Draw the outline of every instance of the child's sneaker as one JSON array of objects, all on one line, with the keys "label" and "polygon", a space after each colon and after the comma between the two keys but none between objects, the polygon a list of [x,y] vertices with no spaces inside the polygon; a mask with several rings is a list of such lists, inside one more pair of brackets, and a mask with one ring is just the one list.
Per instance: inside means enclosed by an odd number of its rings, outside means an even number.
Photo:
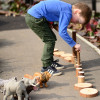
[{"label": "child's sneaker", "polygon": [[55,67],[51,66],[50,66],[46,68],[43,68],[42,66],[41,73],[42,73],[46,71],[47,71],[53,74],[53,76],[57,76],[62,74],[62,72],[57,70]]},{"label": "child's sneaker", "polygon": [[52,65],[50,66],[52,66],[59,70],[62,69],[66,68],[62,65],[56,62],[59,62],[58,58],[57,60],[53,61]]}]

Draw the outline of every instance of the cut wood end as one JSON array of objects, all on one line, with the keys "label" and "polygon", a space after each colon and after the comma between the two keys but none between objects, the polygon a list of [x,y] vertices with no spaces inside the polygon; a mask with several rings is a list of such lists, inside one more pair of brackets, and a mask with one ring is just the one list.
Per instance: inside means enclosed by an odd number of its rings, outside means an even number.
[{"label": "cut wood end", "polygon": [[82,64],[76,64],[75,67],[78,68],[82,66]]},{"label": "cut wood end", "polygon": [[76,70],[82,70],[82,68],[76,68]]},{"label": "cut wood end", "polygon": [[72,62],[72,57],[65,57],[64,60],[68,62]]},{"label": "cut wood end", "polygon": [[80,95],[83,97],[89,98],[93,97],[98,96],[98,92],[99,93],[97,89],[91,88],[85,88],[80,90]]},{"label": "cut wood end", "polygon": [[55,57],[56,56],[60,56],[65,53],[63,52],[65,51],[58,51],[53,53]]},{"label": "cut wood end", "polygon": [[71,57],[73,57],[73,55],[68,53],[65,53],[61,55],[62,58]]},{"label": "cut wood end", "polygon": [[78,74],[78,76],[84,76],[84,71],[79,71]]},{"label": "cut wood end", "polygon": [[84,78],[86,76],[77,76],[80,78]]},{"label": "cut wood end", "polygon": [[76,90],[80,90],[86,88],[92,88],[94,86],[90,83],[78,83],[74,85],[74,87]]},{"label": "cut wood end", "polygon": [[55,47],[54,52],[60,51],[56,48]]},{"label": "cut wood end", "polygon": [[84,83],[85,81],[85,76],[78,76],[78,83]]}]

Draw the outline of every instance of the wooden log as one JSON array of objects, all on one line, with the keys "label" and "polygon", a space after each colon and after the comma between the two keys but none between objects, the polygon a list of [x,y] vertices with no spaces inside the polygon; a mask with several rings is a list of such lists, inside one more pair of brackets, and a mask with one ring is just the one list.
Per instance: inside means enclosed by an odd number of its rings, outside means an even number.
[{"label": "wooden log", "polygon": [[60,51],[56,48],[55,47],[54,52]]},{"label": "wooden log", "polygon": [[64,60],[68,62],[72,62],[72,57],[65,57]]},{"label": "wooden log", "polygon": [[83,65],[82,64],[78,65],[80,64],[75,64],[75,68],[79,68]]},{"label": "wooden log", "polygon": [[65,53],[60,56],[63,58],[68,57],[72,56],[70,57],[74,56],[70,53]]},{"label": "wooden log", "polygon": [[53,56],[57,56],[60,57],[63,53],[64,55],[64,51],[59,51],[52,53],[55,55]]},{"label": "wooden log", "polygon": [[75,60],[74,56],[72,56],[72,59],[71,63],[74,64],[75,64]]},{"label": "wooden log", "polygon": [[[75,42],[76,42],[76,31],[74,29],[72,32],[72,37]],[[74,46],[72,49],[73,56],[76,57],[77,56]]]},{"label": "wooden log", "polygon": [[76,68],[76,78],[78,76],[78,72],[83,70],[81,69],[83,68]]},{"label": "wooden log", "polygon": [[79,90],[86,88],[92,88],[94,86],[90,83],[78,83],[74,85],[74,89]]},{"label": "wooden log", "polygon": [[76,65],[77,64],[76,57],[72,56],[75,57],[73,59],[74,67],[77,68]]},{"label": "wooden log", "polygon": [[97,89],[91,88],[83,88],[85,89],[81,89],[80,92],[80,96],[88,98],[94,97],[98,96],[99,93]]},{"label": "wooden log", "polygon": [[84,76],[84,71],[79,71],[78,74],[78,76]]},{"label": "wooden log", "polygon": [[80,65],[80,53],[81,52],[77,51],[77,64]]},{"label": "wooden log", "polygon": [[54,56],[59,56],[59,52],[54,52],[54,54],[53,52]]},{"label": "wooden log", "polygon": [[76,63],[75,67],[78,68],[82,66],[82,64],[80,64],[80,53],[81,52],[77,51],[77,56],[76,61],[77,59],[77,65]]},{"label": "wooden log", "polygon": [[84,83],[85,81],[85,76],[78,76],[78,83]]}]

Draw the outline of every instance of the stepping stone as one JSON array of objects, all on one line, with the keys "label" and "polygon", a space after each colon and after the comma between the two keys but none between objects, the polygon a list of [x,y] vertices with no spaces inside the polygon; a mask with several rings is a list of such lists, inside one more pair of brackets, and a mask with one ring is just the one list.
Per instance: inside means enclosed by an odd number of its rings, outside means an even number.
[{"label": "stepping stone", "polygon": [[68,57],[72,57],[73,55],[69,53],[65,53],[60,56],[63,58]]},{"label": "stepping stone", "polygon": [[78,83],[74,85],[74,87],[76,90],[80,90],[86,88],[92,88],[94,86],[90,83]]},{"label": "stepping stone", "polygon": [[63,59],[68,62],[72,62],[72,57],[70,56],[66,57]]},{"label": "stepping stone", "polygon": [[98,96],[98,92],[99,93],[97,89],[91,88],[85,88],[80,90],[80,95],[83,97],[89,98]]},{"label": "stepping stone", "polygon": [[64,51],[59,51],[52,53],[55,55],[53,56],[57,56],[60,57],[63,53],[64,55]]},{"label": "stepping stone", "polygon": [[54,52],[60,51],[56,48],[55,47]]}]

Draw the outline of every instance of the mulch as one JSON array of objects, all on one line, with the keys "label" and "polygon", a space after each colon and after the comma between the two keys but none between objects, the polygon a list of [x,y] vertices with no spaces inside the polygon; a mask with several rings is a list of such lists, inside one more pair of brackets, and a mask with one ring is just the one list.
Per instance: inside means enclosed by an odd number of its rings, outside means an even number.
[{"label": "mulch", "polygon": [[25,22],[25,20],[24,16],[15,16],[17,17],[9,16],[7,17],[3,15],[0,15],[0,31],[11,30],[17,29],[21,29],[28,28]]}]

